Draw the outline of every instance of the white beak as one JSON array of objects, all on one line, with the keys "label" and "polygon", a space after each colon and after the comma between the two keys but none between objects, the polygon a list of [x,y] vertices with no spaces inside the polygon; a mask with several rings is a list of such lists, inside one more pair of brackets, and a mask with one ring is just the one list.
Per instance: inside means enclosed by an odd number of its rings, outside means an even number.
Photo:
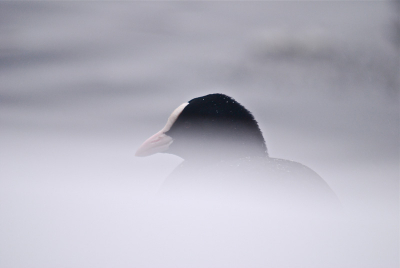
[{"label": "white beak", "polygon": [[189,103],[183,103],[173,111],[163,129],[158,132],[146,140],[139,148],[136,152],[134,156],[143,157],[148,156],[157,153],[162,152],[167,150],[174,140],[169,136],[165,134],[172,126],[176,120],[183,110]]},{"label": "white beak", "polygon": [[172,144],[173,140],[170,136],[169,136],[160,131],[149,138],[141,145],[137,151],[136,150],[135,156],[142,157],[148,156],[157,153],[165,151],[169,148],[170,144]]}]

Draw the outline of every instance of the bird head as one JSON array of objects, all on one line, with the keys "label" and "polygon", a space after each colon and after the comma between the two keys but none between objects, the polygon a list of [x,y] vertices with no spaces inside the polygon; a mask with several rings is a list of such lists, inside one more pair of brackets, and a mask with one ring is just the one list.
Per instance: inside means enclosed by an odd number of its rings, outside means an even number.
[{"label": "bird head", "polygon": [[225,160],[256,156],[267,156],[267,151],[264,139],[256,121],[251,113],[244,107],[232,98],[223,94],[211,94],[205,96],[192,99],[188,103],[184,103],[174,110],[163,129],[158,132],[145,141],[137,151],[136,156],[146,156],[161,152],[174,154],[186,160],[207,160],[211,161],[220,160]]}]

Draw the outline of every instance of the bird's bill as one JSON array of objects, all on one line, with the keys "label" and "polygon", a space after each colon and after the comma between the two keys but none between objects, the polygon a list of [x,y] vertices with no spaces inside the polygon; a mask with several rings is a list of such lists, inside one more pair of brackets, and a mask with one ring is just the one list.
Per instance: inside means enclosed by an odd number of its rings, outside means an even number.
[{"label": "bird's bill", "polygon": [[149,138],[141,145],[137,151],[136,150],[135,156],[142,157],[148,156],[157,153],[162,152],[167,150],[171,144],[172,144],[173,140],[170,136],[166,135],[164,132],[160,131]]},{"label": "bird's bill", "polygon": [[157,153],[162,152],[167,150],[174,140],[169,136],[165,134],[170,129],[181,113],[184,109],[189,103],[183,103],[174,110],[168,119],[166,124],[163,129],[158,132],[146,140],[139,148],[135,154],[135,156],[142,157],[148,156]]}]

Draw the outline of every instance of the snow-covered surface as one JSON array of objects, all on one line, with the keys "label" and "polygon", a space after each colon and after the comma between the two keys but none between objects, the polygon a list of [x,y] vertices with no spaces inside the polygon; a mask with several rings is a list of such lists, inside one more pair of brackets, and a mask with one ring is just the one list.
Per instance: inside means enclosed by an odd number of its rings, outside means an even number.
[{"label": "snow-covered surface", "polygon": [[[205,3],[147,2],[59,2],[0,2],[0,267],[267,267],[399,267],[399,52],[394,43],[396,10],[390,2],[209,2]],[[166,214],[154,204],[154,197],[163,180],[181,161],[177,156],[160,154],[145,158],[134,158],[134,153],[143,141],[162,127],[174,108],[192,98],[215,92],[222,92],[235,98],[253,113],[263,131],[270,156],[294,160],[310,166],[324,178],[340,199],[348,217],[329,230],[299,222],[298,228],[285,229],[285,223],[263,217],[236,218],[232,215],[224,217],[217,212],[182,215]],[[312,228],[315,237],[305,237]],[[197,220],[196,215],[210,215]]]}]

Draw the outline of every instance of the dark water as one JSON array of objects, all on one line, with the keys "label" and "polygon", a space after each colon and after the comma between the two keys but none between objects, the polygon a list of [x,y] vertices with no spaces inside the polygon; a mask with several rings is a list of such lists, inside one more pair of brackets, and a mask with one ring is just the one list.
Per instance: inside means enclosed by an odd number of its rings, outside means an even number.
[{"label": "dark water", "polygon": [[[313,2],[209,2],[205,3],[153,2],[120,2],[116,3],[72,2],[51,3],[41,2],[0,2],[0,267],[266,267],[362,267],[399,267],[399,33],[398,8],[391,2]],[[167,175],[182,161],[178,157],[164,154],[143,158],[134,158],[135,149],[150,135],[161,129],[172,110],[192,98],[215,92],[222,92],[235,98],[253,113],[263,132],[271,156],[299,161],[317,171],[338,195],[348,217],[335,228],[313,228],[302,222],[297,229],[292,226],[283,238],[279,235],[285,231],[278,220],[268,223],[268,215],[259,218],[259,223],[253,226],[256,216],[238,219],[235,215],[215,217],[216,211],[205,214],[165,214],[153,202],[153,197]],[[304,235],[312,229],[321,233],[311,238]],[[210,216],[196,220],[197,215]]]}]

